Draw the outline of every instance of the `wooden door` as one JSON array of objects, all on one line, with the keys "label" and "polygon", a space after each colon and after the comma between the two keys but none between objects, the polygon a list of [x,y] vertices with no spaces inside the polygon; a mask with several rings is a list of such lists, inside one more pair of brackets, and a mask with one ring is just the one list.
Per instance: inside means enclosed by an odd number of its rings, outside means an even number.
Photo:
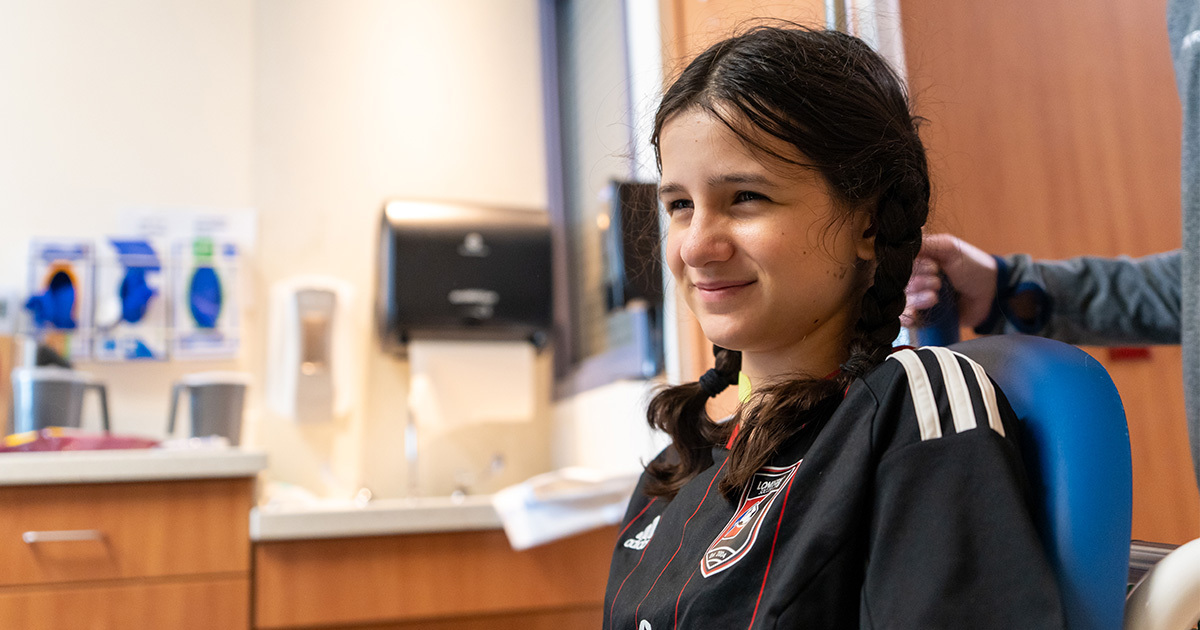
[{"label": "wooden door", "polygon": [[[1068,0],[1007,0],[1003,2],[965,2],[954,0],[900,0],[910,86],[919,113],[930,120],[922,132],[930,152],[935,188],[933,229],[952,232],[994,253],[1026,252],[1045,259],[1080,255],[1143,255],[1180,247],[1180,111],[1167,45],[1164,0],[1093,0],[1082,4]],[[1086,348],[1109,369],[1125,403],[1134,450],[1134,538],[1179,543],[1200,535],[1200,504],[1192,473],[1184,419],[1179,347],[1152,348],[1149,357],[1115,361],[1107,348]]]},{"label": "wooden door", "polygon": [[662,0],[660,4],[661,17],[664,28],[664,45],[665,77],[670,80],[694,57],[710,45],[762,20],[786,20],[818,27],[825,25],[825,0]]}]

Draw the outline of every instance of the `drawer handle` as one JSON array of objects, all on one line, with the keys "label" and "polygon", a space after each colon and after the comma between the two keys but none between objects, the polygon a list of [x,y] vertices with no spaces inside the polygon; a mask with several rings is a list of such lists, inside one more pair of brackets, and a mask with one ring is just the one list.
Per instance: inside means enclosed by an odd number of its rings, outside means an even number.
[{"label": "drawer handle", "polygon": [[100,541],[104,539],[104,533],[98,530],[91,529],[87,530],[64,530],[42,531],[27,531],[22,534],[22,539],[25,543],[30,544],[49,542],[90,541]]}]

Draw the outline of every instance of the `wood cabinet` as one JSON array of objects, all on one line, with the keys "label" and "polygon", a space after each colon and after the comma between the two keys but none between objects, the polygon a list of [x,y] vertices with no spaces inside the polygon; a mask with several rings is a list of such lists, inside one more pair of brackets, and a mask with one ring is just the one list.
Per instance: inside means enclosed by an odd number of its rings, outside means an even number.
[{"label": "wood cabinet", "polygon": [[617,529],[608,527],[520,552],[512,551],[502,530],[416,534],[319,540],[257,542],[254,553],[254,626],[260,630],[309,627],[386,630],[429,628],[440,630],[598,628],[601,624],[604,589]]},{"label": "wood cabinet", "polygon": [[250,547],[247,517],[254,501],[254,479],[248,478],[148,482],[9,486],[0,489],[0,567],[0,617],[5,626],[27,630],[116,630],[169,628],[173,630],[249,628],[250,600]]}]

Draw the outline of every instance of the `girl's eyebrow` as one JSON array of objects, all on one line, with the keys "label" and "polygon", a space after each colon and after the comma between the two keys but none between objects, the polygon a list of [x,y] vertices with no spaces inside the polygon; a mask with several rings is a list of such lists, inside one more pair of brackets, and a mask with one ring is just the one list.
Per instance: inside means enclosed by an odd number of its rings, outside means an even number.
[{"label": "girl's eyebrow", "polygon": [[734,184],[750,184],[764,186],[770,186],[771,182],[766,176],[756,173],[729,173],[710,177],[707,183],[711,186]]},{"label": "girl's eyebrow", "polygon": [[[771,180],[762,174],[752,173],[729,173],[710,177],[707,181],[708,186],[735,185],[743,185],[747,184],[761,186],[773,186]],[[673,183],[665,183],[660,185],[658,192],[660,196],[683,192],[683,186]]]},{"label": "girl's eyebrow", "polygon": [[683,187],[681,185],[673,183],[667,183],[665,184],[660,184],[658,191],[658,195],[661,196],[671,194],[679,193],[683,191]]}]

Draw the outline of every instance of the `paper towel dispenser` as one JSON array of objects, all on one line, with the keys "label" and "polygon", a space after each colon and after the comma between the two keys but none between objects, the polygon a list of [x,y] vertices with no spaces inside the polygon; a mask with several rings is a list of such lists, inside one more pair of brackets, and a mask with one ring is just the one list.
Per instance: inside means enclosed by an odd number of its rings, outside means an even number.
[{"label": "paper towel dispenser", "polygon": [[547,213],[454,203],[418,201],[391,201],[385,204],[381,223],[376,307],[377,321],[384,348],[403,355],[406,342],[414,338],[481,340],[527,339],[540,348],[547,342],[552,325],[551,233]]}]

